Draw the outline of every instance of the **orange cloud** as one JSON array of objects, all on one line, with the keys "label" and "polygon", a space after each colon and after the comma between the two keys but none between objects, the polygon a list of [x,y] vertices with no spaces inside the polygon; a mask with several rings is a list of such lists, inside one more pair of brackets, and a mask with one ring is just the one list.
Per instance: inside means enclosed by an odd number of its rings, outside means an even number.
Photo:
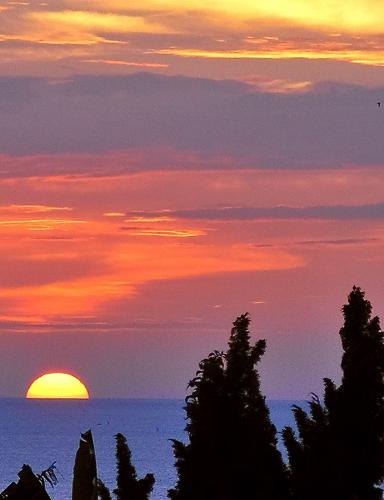
[{"label": "orange cloud", "polygon": [[[383,199],[380,179],[384,176],[382,168],[317,171],[255,171],[245,170],[217,171],[192,171],[144,172],[127,176],[95,178],[70,177],[14,179],[0,182],[0,198],[7,201],[0,209],[2,240],[0,255],[3,265],[0,271],[0,318],[16,318],[36,323],[69,321],[76,316],[92,316],[99,321],[122,300],[139,300],[149,283],[202,277],[225,273],[294,270],[307,265],[320,253],[358,255],[358,248],[369,248],[371,257],[383,242],[377,239],[382,232],[383,221],[331,221],[320,220],[252,221],[176,220],[171,214],[173,209],[206,207],[251,206],[256,198],[263,207],[290,204],[322,204],[349,203],[352,197],[356,203],[378,202]],[[138,216],[140,210],[159,213],[159,216]],[[121,230],[122,224],[129,224],[129,230]]]},{"label": "orange cloud", "polygon": [[[40,285],[0,287],[0,299],[5,305],[6,310],[0,311],[2,315],[44,318],[48,321],[58,316],[75,316],[100,312],[100,308],[116,300],[135,296],[138,286],[155,280],[171,280],[212,274],[245,271],[260,271],[295,268],[304,264],[301,258],[280,250],[267,251],[247,245],[202,245],[195,245],[164,243],[151,244],[116,241],[102,238],[92,246],[93,250],[88,253],[88,259],[95,260],[97,271],[94,275],[52,282]],[[77,252],[81,256],[81,247],[84,251],[89,245],[76,243]],[[55,259],[62,259],[62,252],[51,254],[52,266]],[[34,249],[42,259],[44,250],[39,247]]]},{"label": "orange cloud", "polygon": [[[147,223],[166,222],[175,221],[175,218],[164,215],[165,216],[160,215],[162,216],[155,216],[151,217],[147,216],[137,216],[129,217],[126,221],[126,222],[135,223]],[[168,212],[163,212],[166,213]]]},{"label": "orange cloud", "polygon": [[[108,182],[112,182],[108,190],[122,183],[131,184],[134,177],[115,179],[89,179],[83,187],[77,184],[78,190],[70,190],[72,197],[84,198],[84,186],[88,188],[87,204],[75,209],[80,218],[73,218],[73,210],[64,203],[60,206],[47,203],[14,203],[0,207],[0,224],[3,240],[0,257],[5,264],[1,272],[0,303],[0,316],[7,318],[18,318],[35,324],[55,321],[59,318],[67,318],[88,315],[98,315],[116,301],[135,297],[139,286],[158,280],[163,281],[222,273],[295,268],[304,264],[301,258],[280,249],[269,251],[228,241],[215,243],[200,238],[208,232],[202,227],[186,227],[166,215],[148,220],[133,217],[125,221],[132,225],[127,231],[120,230],[122,211],[94,210],[91,193],[101,189],[104,198]],[[60,180],[35,181],[31,179],[30,184],[48,193],[52,186],[55,199],[63,186]],[[59,212],[61,217],[45,217],[31,218],[31,214],[44,215]],[[33,236],[35,232],[44,233],[43,238]],[[197,244],[183,243],[191,239],[196,239]],[[14,186],[25,182],[21,179],[14,182]],[[77,185],[73,178],[71,186]]]},{"label": "orange cloud", "polygon": [[206,234],[206,232],[199,230],[187,229],[189,230],[173,229],[153,229],[143,228],[145,229],[125,228],[121,228],[126,231],[129,235],[134,236],[160,237],[173,238],[189,238],[193,237],[202,236]]}]

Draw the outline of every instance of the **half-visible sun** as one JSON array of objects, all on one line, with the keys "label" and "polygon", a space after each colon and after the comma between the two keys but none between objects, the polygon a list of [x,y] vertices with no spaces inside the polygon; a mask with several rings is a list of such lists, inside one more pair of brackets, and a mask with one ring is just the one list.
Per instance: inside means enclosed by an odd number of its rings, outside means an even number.
[{"label": "half-visible sun", "polygon": [[52,373],[47,373],[35,379],[29,387],[26,393],[26,398],[31,399],[89,399],[89,393],[86,387],[79,379],[72,375],[60,372],[54,372]]}]

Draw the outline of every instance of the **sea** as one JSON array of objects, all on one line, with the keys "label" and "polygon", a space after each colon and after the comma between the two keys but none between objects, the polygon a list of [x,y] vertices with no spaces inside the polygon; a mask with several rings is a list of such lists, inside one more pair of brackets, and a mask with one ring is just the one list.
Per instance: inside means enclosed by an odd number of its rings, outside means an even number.
[{"label": "sea", "polygon": [[[24,464],[29,464],[37,474],[46,469],[55,461],[58,484],[53,487],[47,485],[47,492],[52,500],[71,500],[72,475],[75,456],[79,443],[80,433],[91,429],[95,446],[98,475],[111,491],[115,488],[115,442],[114,435],[119,432],[125,435],[132,454],[132,460],[139,478],[149,472],[154,473],[156,480],[151,500],[167,500],[167,490],[175,484],[176,476],[171,439],[186,441],[184,404],[184,400],[154,399],[101,399],[79,400],[30,400],[13,398],[0,400],[0,493],[13,481],[17,482],[17,473]],[[273,400],[268,402],[273,422],[279,432],[286,425],[294,425],[291,409],[293,404],[306,405],[302,402]]]}]

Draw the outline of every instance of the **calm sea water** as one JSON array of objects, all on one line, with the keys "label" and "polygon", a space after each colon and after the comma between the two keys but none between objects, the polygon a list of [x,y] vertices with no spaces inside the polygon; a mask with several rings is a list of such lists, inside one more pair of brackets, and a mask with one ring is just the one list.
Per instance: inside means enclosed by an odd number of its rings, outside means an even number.
[{"label": "calm sea water", "polygon": [[[99,400],[77,401],[61,400],[45,401],[17,399],[0,399],[0,491],[17,478],[17,473],[24,463],[30,464],[35,473],[39,473],[56,460],[59,483],[53,490],[48,485],[47,490],[52,500],[70,500],[73,464],[81,433],[91,428],[94,439],[99,477],[112,489],[115,487],[115,445],[114,436],[118,431],[125,435],[132,452],[134,464],[140,477],[147,472],[153,472],[157,480],[151,500],[165,500],[167,491],[175,482],[174,462],[170,438],[185,439],[184,428],[185,424],[182,400]],[[273,420],[279,431],[285,424],[293,425],[290,408],[294,401],[271,401],[269,404]]]}]

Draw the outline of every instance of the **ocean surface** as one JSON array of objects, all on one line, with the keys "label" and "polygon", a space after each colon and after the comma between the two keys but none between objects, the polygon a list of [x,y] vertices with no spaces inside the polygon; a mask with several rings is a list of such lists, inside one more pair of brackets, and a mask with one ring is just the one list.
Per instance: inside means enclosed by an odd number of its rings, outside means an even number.
[{"label": "ocean surface", "polygon": [[[58,484],[53,489],[47,485],[47,491],[52,500],[70,500],[73,466],[81,432],[91,429],[93,434],[99,476],[111,490],[115,487],[115,444],[114,435],[119,431],[126,436],[139,477],[149,472],[153,472],[157,478],[151,500],[166,500],[168,489],[175,483],[176,475],[173,465],[174,461],[170,439],[186,440],[183,400],[135,400],[131,399],[119,400],[96,399],[90,400],[46,400],[0,399],[0,493],[11,481],[17,481],[17,473],[24,463],[29,464],[35,473],[39,473],[56,461]],[[269,401],[272,418],[278,430],[287,425],[293,425],[291,406],[296,401]]]}]

